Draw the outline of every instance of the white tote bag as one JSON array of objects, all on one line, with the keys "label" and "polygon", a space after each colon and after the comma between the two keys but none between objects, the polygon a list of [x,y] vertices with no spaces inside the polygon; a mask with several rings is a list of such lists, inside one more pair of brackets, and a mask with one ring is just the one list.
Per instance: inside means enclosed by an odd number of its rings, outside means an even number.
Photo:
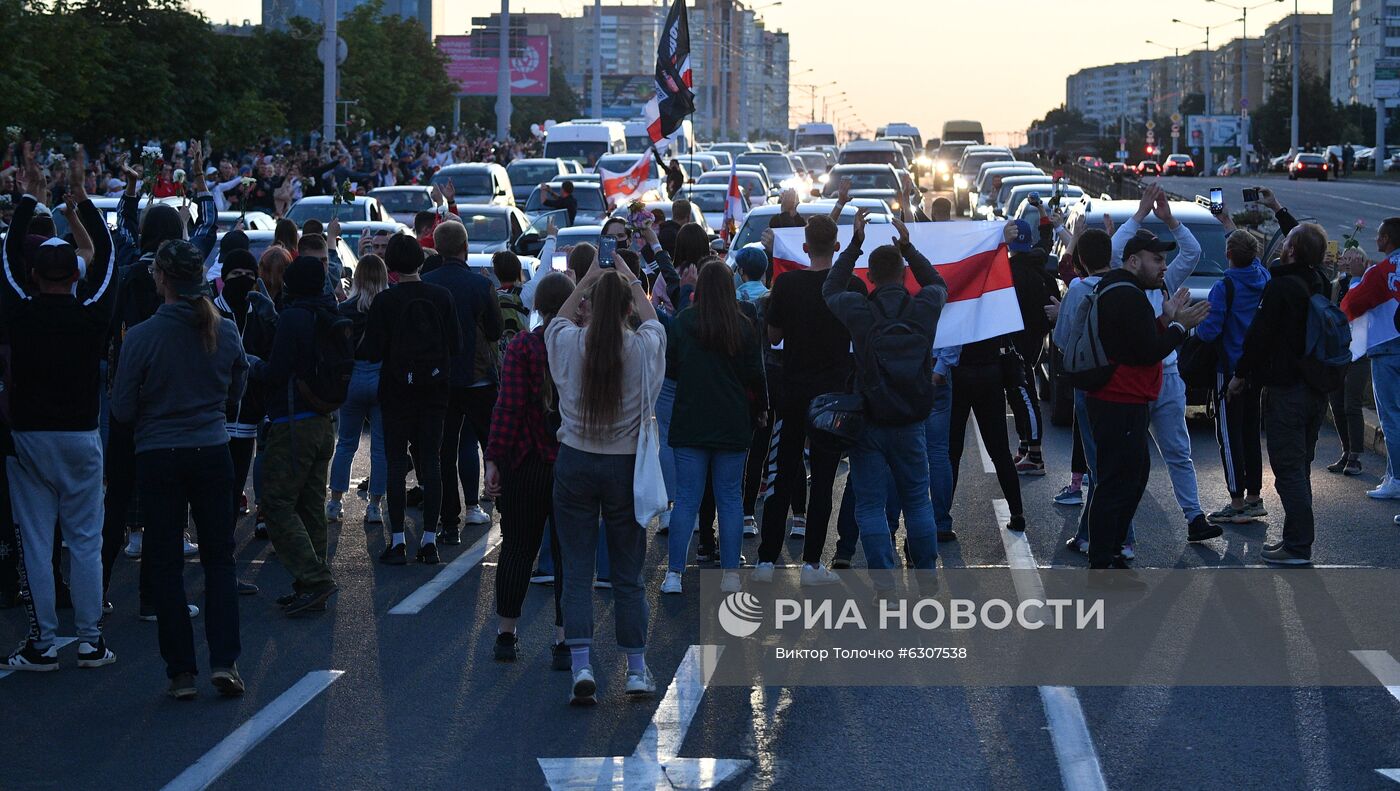
[{"label": "white tote bag", "polygon": [[642,412],[634,466],[634,478],[633,482],[635,519],[645,529],[653,519],[669,507],[669,500],[661,468],[659,427],[650,393],[649,380],[650,361],[640,355],[642,371]]}]

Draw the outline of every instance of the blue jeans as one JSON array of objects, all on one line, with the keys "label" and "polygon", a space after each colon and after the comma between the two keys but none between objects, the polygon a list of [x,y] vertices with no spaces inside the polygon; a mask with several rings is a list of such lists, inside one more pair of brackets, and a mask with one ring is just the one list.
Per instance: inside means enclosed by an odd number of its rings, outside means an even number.
[{"label": "blue jeans", "polygon": [[743,521],[743,477],[747,451],[727,451],[690,447],[678,447],[673,450],[676,464],[677,488],[672,527],[668,534],[669,570],[678,573],[683,572],[693,532],[684,527],[695,523],[708,479],[712,482],[718,523],[721,566],[726,569],[738,569]]},{"label": "blue jeans", "polygon": [[655,405],[655,410],[661,443],[659,453],[663,477],[668,497],[673,503],[678,499],[676,486],[677,476],[676,462],[673,450],[669,444],[668,438],[676,391],[676,380],[665,377]]},{"label": "blue jeans", "polygon": [[1150,404],[1150,433],[1168,470],[1175,498],[1188,523],[1203,513],[1200,507],[1195,467],[1191,455],[1190,438],[1185,418],[1186,392],[1184,383],[1174,365],[1165,369],[1159,398]]},{"label": "blue jeans", "polygon": [[1370,355],[1373,387],[1377,411],[1386,441],[1387,461],[1386,478],[1396,478],[1394,460],[1400,451],[1400,355],[1379,353]]},{"label": "blue jeans", "polygon": [[383,496],[386,492],[387,459],[384,442],[383,423],[378,397],[380,364],[356,361],[349,387],[347,399],[339,411],[338,437],[330,471],[330,491],[343,493],[348,491],[351,466],[359,446],[366,417],[370,423],[370,470],[368,492],[371,496]]},{"label": "blue jeans", "polygon": [[[601,579],[610,579],[610,567],[608,559],[605,524],[600,521],[598,547],[595,554],[596,572],[597,577]],[[549,575],[554,575],[556,571],[551,551],[552,541],[550,531],[545,531],[542,537],[540,550],[535,567]]]},{"label": "blue jeans", "polygon": [[923,423],[902,426],[870,425],[849,454],[856,520],[868,566],[873,569],[890,569],[894,567],[894,553],[887,512],[889,486],[892,479],[904,513],[906,533],[915,569],[936,569],[937,554],[936,529],[929,493],[929,477],[926,444]]},{"label": "blue jeans", "polygon": [[[1081,509],[1075,540],[1088,543],[1089,537],[1088,523],[1089,511],[1088,504],[1095,490],[1097,454],[1086,405],[1086,397],[1084,391],[1076,389],[1074,393],[1075,423],[1079,432],[1088,471],[1084,478],[1084,505]],[[1127,544],[1135,544],[1134,524],[1130,523],[1127,536]]]},{"label": "blue jeans", "polygon": [[[852,492],[852,476],[848,474],[843,491],[841,504],[837,519],[837,528],[838,538],[834,558],[851,560],[854,556],[856,545],[859,538],[859,531],[856,524],[855,507],[856,498]],[[901,511],[897,490],[891,475],[888,482],[886,502],[886,517],[890,526],[890,532],[892,541],[897,532]]]},{"label": "blue jeans", "polygon": [[929,493],[936,527],[939,532],[947,532],[953,529],[951,513],[953,494],[953,479],[949,453],[949,440],[952,394],[951,384],[935,385],[935,399],[933,408],[923,425],[929,477]]}]

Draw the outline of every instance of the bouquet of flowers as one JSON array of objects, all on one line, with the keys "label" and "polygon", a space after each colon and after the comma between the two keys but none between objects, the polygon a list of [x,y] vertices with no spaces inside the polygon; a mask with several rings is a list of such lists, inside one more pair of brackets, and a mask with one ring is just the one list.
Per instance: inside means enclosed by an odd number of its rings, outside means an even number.
[{"label": "bouquet of flowers", "polygon": [[1344,238],[1343,249],[1357,249],[1361,248],[1361,243],[1356,237],[1365,227],[1364,219],[1358,218],[1355,222],[1352,232]]},{"label": "bouquet of flowers", "polygon": [[5,127],[6,138],[14,143],[18,143],[22,141],[23,135],[23,131],[21,127],[16,125],[10,125]]},{"label": "bouquet of flowers", "polygon": [[338,219],[338,215],[339,209],[342,204],[352,204],[355,196],[352,182],[347,178],[339,186],[335,187],[332,195],[333,217]]},{"label": "bouquet of flowers", "polygon": [[182,200],[186,199],[186,187],[187,175],[185,169],[175,169],[172,174],[172,180],[176,189],[176,193]]},{"label": "bouquet of flowers", "polygon": [[143,146],[142,153],[143,172],[142,177],[142,190],[147,196],[147,205],[153,202],[156,182],[164,165],[163,154],[160,146]]}]

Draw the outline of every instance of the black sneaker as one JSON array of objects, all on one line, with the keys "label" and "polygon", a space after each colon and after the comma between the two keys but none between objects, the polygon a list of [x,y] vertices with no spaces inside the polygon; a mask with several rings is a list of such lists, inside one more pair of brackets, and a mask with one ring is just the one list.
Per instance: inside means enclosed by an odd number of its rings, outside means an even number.
[{"label": "black sneaker", "polygon": [[567,644],[563,642],[553,644],[551,668],[555,671],[562,671],[567,672],[572,670],[572,657],[571,652]]},{"label": "black sneaker", "polygon": [[298,594],[284,609],[287,616],[292,617],[311,611],[324,611],[329,598],[338,590],[333,584],[332,586],[319,592],[310,592]]},{"label": "black sneaker", "polygon": [[1026,529],[1026,523],[1024,515],[1013,515],[1010,519],[1006,526],[1006,529],[1012,532],[1024,532]]},{"label": "black sneaker", "polygon": [[707,565],[716,562],[716,558],[713,554],[704,552],[697,552],[696,559],[697,564],[702,565]]},{"label": "black sneaker", "polygon": [[957,535],[955,531],[951,530],[945,531],[938,531],[936,537],[938,542],[943,543],[949,542],[957,540]]},{"label": "black sneaker", "polygon": [[379,561],[384,564],[401,566],[407,564],[406,551],[406,545],[402,543],[386,547],[379,557]]},{"label": "black sneaker", "polygon": [[41,672],[57,671],[59,667],[57,649],[52,645],[47,649],[43,651],[38,650],[32,641],[26,641],[4,660],[0,667],[10,671]]},{"label": "black sneaker", "polygon": [[460,529],[456,527],[444,527],[439,531],[437,541],[448,546],[456,546],[461,544]]},{"label": "black sneaker", "polygon": [[1218,525],[1209,523],[1205,515],[1199,514],[1188,524],[1188,541],[1193,543],[1204,541],[1218,537],[1223,534],[1223,529]]},{"label": "black sneaker", "polygon": [[847,558],[834,557],[831,562],[830,567],[833,570],[843,570],[851,568],[851,559]]},{"label": "black sneaker", "polygon": [[240,595],[256,595],[259,591],[258,586],[252,583],[244,581],[238,581],[236,584],[236,592]]},{"label": "black sneaker", "polygon": [[84,641],[79,642],[78,668],[95,668],[114,663],[116,659],[115,654],[106,646],[104,638],[99,637],[95,645]]},{"label": "black sneaker", "polygon": [[211,682],[222,697],[241,697],[245,691],[245,685],[235,666],[227,668],[212,668],[211,673]]},{"label": "black sneaker", "polygon": [[111,614],[114,610],[114,604],[109,600],[104,600],[102,610],[103,614]]},{"label": "black sneaker", "polygon": [[1326,467],[1327,471],[1334,474],[1341,474],[1344,470],[1351,455],[1344,453],[1338,461]]},{"label": "black sneaker", "polygon": [[1342,471],[1345,476],[1354,476],[1362,474],[1363,470],[1359,457],[1352,455],[1347,461]]},{"label": "black sneaker", "polygon": [[365,479],[361,479],[357,485],[357,491],[362,492],[368,492],[368,478],[363,478]]},{"label": "black sneaker", "polygon": [[180,701],[193,701],[197,696],[197,690],[195,686],[195,675],[191,673],[180,673],[171,679],[167,694],[170,697]]},{"label": "black sneaker", "polygon": [[295,591],[278,597],[275,601],[279,607],[285,607],[290,604],[296,599],[297,594]]},{"label": "black sneaker", "polygon": [[515,633],[507,632],[502,632],[497,635],[494,646],[494,660],[502,662],[514,662],[517,657],[517,648],[518,638]]},{"label": "black sneaker", "polygon": [[415,558],[418,563],[433,565],[441,562],[436,543],[429,543],[421,546],[417,552]]},{"label": "black sneaker", "polygon": [[1282,546],[1272,549],[1266,549],[1261,554],[1261,558],[1267,563],[1274,565],[1294,565],[1299,566],[1312,564],[1310,558],[1289,550]]}]

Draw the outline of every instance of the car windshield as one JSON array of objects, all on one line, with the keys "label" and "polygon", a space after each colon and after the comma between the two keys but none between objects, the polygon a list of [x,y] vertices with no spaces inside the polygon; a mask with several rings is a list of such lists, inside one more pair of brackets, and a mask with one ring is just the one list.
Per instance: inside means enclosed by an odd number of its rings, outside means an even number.
[{"label": "car windshield", "polygon": [[722,212],[726,209],[727,191],[712,190],[682,190],[679,196],[688,200],[703,212]]},{"label": "car windshield", "polygon": [[[736,175],[740,186],[749,191],[750,195],[758,194],[764,190],[761,178],[757,174],[740,172]],[[729,178],[728,173],[711,172],[700,177],[695,183],[699,184],[728,184]]]},{"label": "car windshield", "polygon": [[[737,234],[731,249],[741,248],[751,243],[759,241],[764,230],[768,229],[776,213],[765,212],[761,214],[750,214]],[[837,221],[838,226],[852,225],[855,215],[854,211],[844,211]],[[830,208],[822,206],[827,211],[799,212],[805,219],[818,214],[829,214]]]},{"label": "car windshield", "polygon": [[1316,164],[1323,162],[1324,160],[1322,156],[1317,154],[1301,154],[1297,157],[1297,161],[1305,163]]},{"label": "car windshield", "polygon": [[[602,193],[597,189],[586,189],[577,185],[573,195],[577,201],[579,210],[587,212],[601,212],[605,209]],[[545,197],[543,191],[536,188],[527,201],[524,211],[533,214],[548,210],[544,205]],[[560,188],[556,187],[554,191],[559,192]]]},{"label": "car windshield", "polygon": [[900,187],[899,179],[891,172],[886,170],[845,170],[839,167],[832,171],[831,176],[826,185],[824,191],[828,196],[837,194],[841,182],[849,178],[851,190],[869,189],[882,189],[899,191]]},{"label": "car windshield", "polygon": [[840,159],[841,164],[886,164],[895,165],[898,161],[898,156],[894,150],[878,150],[850,151],[842,151]]},{"label": "car windshield", "polygon": [[979,172],[982,165],[988,162],[1013,161],[1013,157],[1009,154],[998,152],[988,152],[984,153],[975,153],[964,157],[960,170],[961,174],[965,176],[974,176]]},{"label": "car windshield", "polygon": [[941,145],[937,152],[937,158],[950,163],[955,163],[960,159],[964,151],[970,144],[955,144]]},{"label": "car windshield", "polygon": [[513,185],[534,185],[555,179],[559,174],[558,164],[554,162],[518,162],[507,165],[507,173]]},{"label": "car windshield", "polygon": [[408,213],[432,209],[434,205],[427,190],[389,190],[371,193],[373,197],[377,198],[387,211],[394,213]]},{"label": "car windshield", "polygon": [[795,171],[791,163],[784,154],[774,153],[752,153],[742,154],[738,159],[738,164],[756,164],[764,166],[773,180],[780,181],[794,175]]},{"label": "car windshield", "polygon": [[1189,156],[1185,155],[1171,155],[1169,158],[1170,161],[1183,163],[1189,161]]},{"label": "car windshield", "polygon": [[802,153],[798,155],[809,171],[815,174],[820,174],[826,172],[828,164],[825,155],[813,152],[815,153]]},{"label": "car windshield", "polygon": [[440,172],[431,178],[434,185],[450,180],[455,190],[457,201],[461,202],[464,196],[492,196],[492,180],[490,174],[485,172],[451,172],[445,173]]},{"label": "car windshield", "polygon": [[551,158],[573,159],[582,163],[588,168],[592,168],[599,158],[608,153],[608,144],[601,141],[547,141],[544,153],[546,157]]},{"label": "car windshield", "polygon": [[1007,183],[1004,181],[997,195],[997,204],[1005,202],[1012,192],[1018,187],[1034,184],[1041,185],[1042,189],[1040,190],[1042,194],[1047,194],[1053,191],[1053,183],[1047,178],[1044,182],[1032,181],[1017,183]]},{"label": "car windshield", "polygon": [[631,152],[645,152],[652,144],[649,134],[626,136],[627,151]]},{"label": "car windshield", "polygon": [[365,219],[365,211],[362,204],[348,205],[344,204],[336,205],[329,201],[319,202],[311,202],[301,201],[292,206],[286,217],[301,227],[307,220],[315,219],[325,224],[337,217],[345,221]]},{"label": "car windshield", "polygon": [[491,212],[473,211],[469,207],[461,212],[462,223],[466,226],[468,238],[472,243],[483,242],[497,242],[508,241],[510,234],[510,224],[507,213],[501,212]]}]

